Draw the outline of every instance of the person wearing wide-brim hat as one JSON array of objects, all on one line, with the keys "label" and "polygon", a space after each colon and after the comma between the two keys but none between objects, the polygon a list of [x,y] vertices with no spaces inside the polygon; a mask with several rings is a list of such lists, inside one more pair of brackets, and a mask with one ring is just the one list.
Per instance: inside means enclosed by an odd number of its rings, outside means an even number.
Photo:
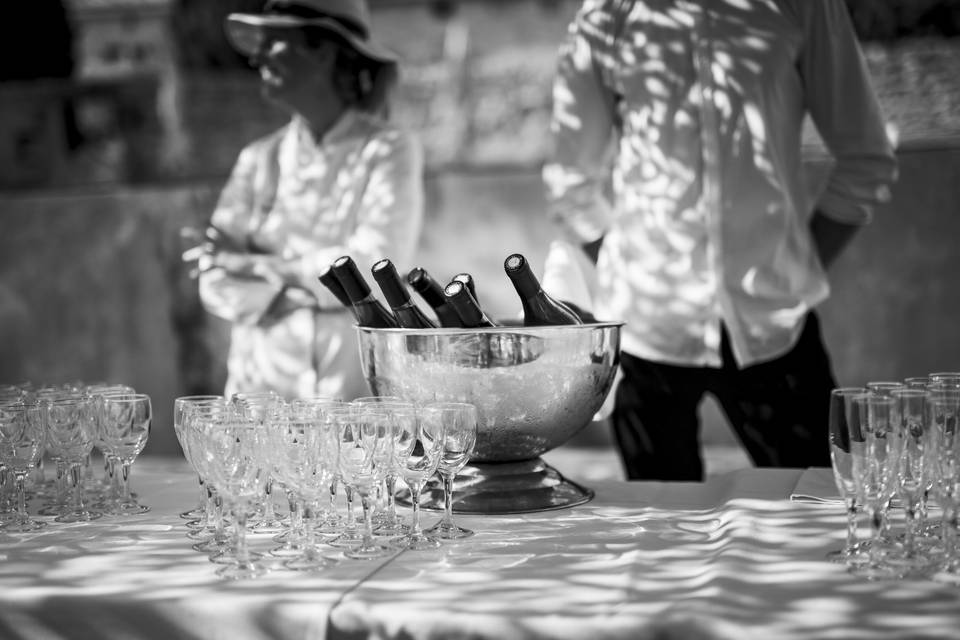
[{"label": "person wearing wide-brim hat", "polygon": [[291,122],[242,150],[210,221],[199,265],[199,291],[204,306],[213,314],[232,323],[225,393],[274,391],[287,398],[319,395],[349,399],[370,393],[360,371],[352,314],[317,278],[338,257],[349,254],[362,269],[387,256],[399,265],[411,263],[422,226],[423,191],[421,147],[413,135],[386,121],[388,95],[397,78],[398,57],[373,39],[369,10],[363,0],[268,0],[263,13],[232,13],[225,20],[228,41],[259,70],[263,96],[291,113]]},{"label": "person wearing wide-brim hat", "polygon": [[226,18],[225,28],[228,39],[237,51],[249,57],[253,64],[259,66],[265,54],[276,39],[300,38],[301,43],[313,48],[323,41],[339,45],[338,85],[346,98],[365,110],[383,109],[389,91],[395,82],[397,74],[397,58],[395,54],[372,39],[370,15],[366,3],[356,0],[268,0],[263,14],[233,13]]}]

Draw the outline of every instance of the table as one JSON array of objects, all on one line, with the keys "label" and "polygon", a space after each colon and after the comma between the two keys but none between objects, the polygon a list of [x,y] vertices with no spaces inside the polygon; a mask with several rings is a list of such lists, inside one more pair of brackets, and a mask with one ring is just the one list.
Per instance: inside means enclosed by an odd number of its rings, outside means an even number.
[{"label": "table", "polygon": [[[794,502],[788,499],[802,477],[830,487],[830,469],[800,470],[745,469],[712,479],[706,483],[608,482],[591,484],[597,495],[589,503],[564,510],[505,516],[457,516],[478,535],[431,551],[403,552],[380,561],[343,560],[319,575],[278,571],[251,582],[226,582],[213,575],[216,567],[191,548],[178,513],[196,502],[195,478],[183,461],[143,458],[134,465],[131,484],[153,511],[136,517],[70,525],[52,524],[43,533],[0,535],[0,639],[88,638],[226,640],[378,638],[564,639],[651,638],[960,638],[960,588],[927,581],[867,582],[824,560],[825,553],[842,545],[844,515],[838,505]],[[268,543],[251,537],[254,548]],[[428,525],[438,515],[425,513]]]}]

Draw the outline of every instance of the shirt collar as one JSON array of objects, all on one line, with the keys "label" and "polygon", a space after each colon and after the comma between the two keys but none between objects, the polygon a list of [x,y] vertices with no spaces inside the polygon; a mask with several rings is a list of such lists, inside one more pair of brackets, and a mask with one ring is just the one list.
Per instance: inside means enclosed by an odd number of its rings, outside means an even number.
[{"label": "shirt collar", "polygon": [[296,114],[293,119],[298,138],[302,142],[308,142],[313,146],[319,147],[340,141],[350,137],[359,116],[357,110],[350,108],[346,108],[333,124],[319,140],[315,140],[305,118]]}]

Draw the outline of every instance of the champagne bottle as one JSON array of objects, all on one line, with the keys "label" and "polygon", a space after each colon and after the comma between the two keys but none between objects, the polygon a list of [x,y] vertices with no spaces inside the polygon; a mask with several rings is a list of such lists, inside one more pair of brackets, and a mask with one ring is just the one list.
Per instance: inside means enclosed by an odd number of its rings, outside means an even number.
[{"label": "champagne bottle", "polygon": [[470,293],[468,288],[463,282],[454,280],[444,287],[444,295],[449,304],[455,309],[460,319],[462,326],[468,328],[497,326],[483,311]]},{"label": "champagne bottle", "polygon": [[321,283],[336,297],[338,301],[353,313],[354,317],[359,323],[359,319],[349,298],[333,271],[332,265],[328,265],[320,274],[318,278]]},{"label": "champagne bottle", "polygon": [[508,256],[504,263],[504,268],[520,298],[523,310],[525,326],[583,324],[577,314],[564,304],[552,297],[543,290],[537,278],[534,274],[528,262],[523,255],[515,253]]},{"label": "champagne bottle", "polygon": [[435,328],[436,324],[426,316],[411,298],[394,265],[391,260],[384,258],[375,263],[371,269],[373,277],[377,282],[400,327],[409,328]]},{"label": "champagne bottle", "polygon": [[427,271],[420,267],[416,267],[407,274],[407,283],[423,298],[436,314],[441,327],[462,327],[460,318],[455,309],[445,299],[443,289]]},{"label": "champagne bottle", "polygon": [[394,328],[398,326],[397,321],[375,296],[353,260],[350,256],[343,256],[334,261],[332,269],[352,304],[359,326],[378,328]]},{"label": "champagne bottle", "polygon": [[470,273],[464,273],[466,272],[455,275],[450,281],[459,281],[466,285],[470,293],[479,306],[480,303],[476,288],[475,281]]}]

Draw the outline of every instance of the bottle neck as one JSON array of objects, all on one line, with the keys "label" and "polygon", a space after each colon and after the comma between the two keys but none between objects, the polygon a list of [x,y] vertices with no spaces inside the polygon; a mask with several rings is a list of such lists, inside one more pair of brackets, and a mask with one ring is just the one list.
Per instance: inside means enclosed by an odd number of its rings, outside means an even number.
[{"label": "bottle neck", "polygon": [[373,266],[372,271],[373,276],[379,285],[388,304],[394,309],[403,307],[412,303],[409,293],[400,279],[395,267],[389,260],[384,259]]},{"label": "bottle neck", "polygon": [[529,264],[525,261],[520,261],[516,263],[507,263],[506,271],[519,295],[523,298],[531,298],[537,295],[541,290],[540,283],[530,268]]},{"label": "bottle neck", "polygon": [[369,286],[363,278],[352,259],[348,258],[340,258],[334,264],[333,269],[345,292],[353,304],[359,304],[372,298],[372,292]]},{"label": "bottle neck", "polygon": [[486,316],[466,287],[462,282],[454,281],[447,285],[444,291],[446,298],[456,311],[465,327],[492,326],[494,325]]}]

